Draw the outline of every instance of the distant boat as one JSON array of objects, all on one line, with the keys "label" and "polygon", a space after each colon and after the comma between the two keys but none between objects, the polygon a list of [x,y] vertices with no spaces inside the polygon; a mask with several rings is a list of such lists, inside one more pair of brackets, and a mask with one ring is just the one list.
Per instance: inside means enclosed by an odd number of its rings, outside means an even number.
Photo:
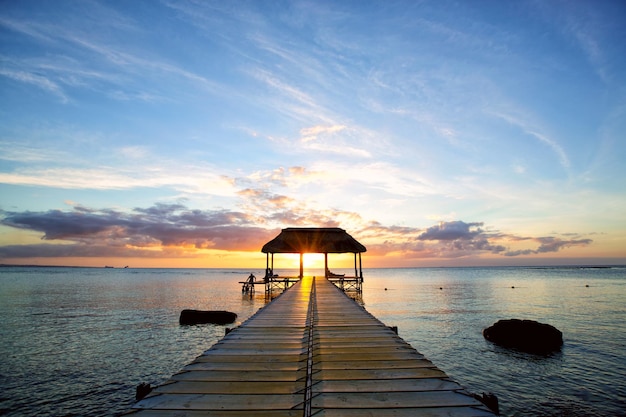
[{"label": "distant boat", "polygon": [[105,266],[105,268],[115,268],[112,266]]}]

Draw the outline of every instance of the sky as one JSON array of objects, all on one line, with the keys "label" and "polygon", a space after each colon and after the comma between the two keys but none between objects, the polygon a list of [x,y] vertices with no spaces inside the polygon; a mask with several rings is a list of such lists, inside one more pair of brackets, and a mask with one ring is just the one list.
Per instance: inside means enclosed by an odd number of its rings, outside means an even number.
[{"label": "sky", "polygon": [[[261,247],[286,227],[341,227],[367,247],[362,267],[626,264],[626,3],[618,0],[560,1],[211,1],[207,0],[67,1],[0,1],[0,263],[15,264],[158,267],[266,267]],[[351,256],[331,258],[337,267],[351,266]]]}]

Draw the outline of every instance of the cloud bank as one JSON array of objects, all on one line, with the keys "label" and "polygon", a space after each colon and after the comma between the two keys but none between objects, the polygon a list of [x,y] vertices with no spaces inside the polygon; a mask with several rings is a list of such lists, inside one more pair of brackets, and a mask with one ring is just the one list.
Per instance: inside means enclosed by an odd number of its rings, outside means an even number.
[{"label": "cloud bank", "polygon": [[[110,209],[94,209],[78,206],[66,211],[56,210],[37,212],[26,211],[22,212],[2,211],[0,224],[12,228],[38,232],[45,243],[37,244],[0,246],[0,258],[83,257],[177,257],[184,258],[202,256],[208,250],[256,252],[279,232],[279,225],[297,226],[342,227],[367,246],[369,253],[374,256],[400,257],[407,259],[478,257],[486,254],[512,257],[560,251],[568,247],[589,245],[593,240],[586,238],[536,237],[518,236],[485,229],[483,222],[447,221],[424,229],[411,227],[386,226],[374,221],[367,222],[355,213],[333,210],[298,209],[296,202],[287,197],[251,189],[244,191],[251,204],[266,209],[257,211],[209,210],[190,209],[182,204],[156,204],[147,208],[135,208],[129,212]],[[509,244],[513,244],[517,247],[511,250]],[[526,244],[524,248],[517,248],[521,244]]]}]

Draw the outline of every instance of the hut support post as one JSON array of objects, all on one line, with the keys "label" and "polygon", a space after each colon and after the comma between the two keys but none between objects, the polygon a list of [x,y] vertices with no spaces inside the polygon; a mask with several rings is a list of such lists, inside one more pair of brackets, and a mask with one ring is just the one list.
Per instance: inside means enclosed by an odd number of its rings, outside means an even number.
[{"label": "hut support post", "polygon": [[299,278],[302,279],[303,277],[303,253],[300,253],[300,271]]},{"label": "hut support post", "polygon": [[363,281],[362,266],[362,260],[361,253],[359,253],[359,275],[361,283]]},{"label": "hut support post", "polygon": [[328,270],[329,272],[328,263],[328,253],[324,253],[324,257],[325,259],[324,263],[325,267],[325,277],[328,278]]},{"label": "hut support post", "polygon": [[357,292],[361,293],[360,292],[362,291],[362,284],[363,280],[362,267],[361,253],[359,253],[359,275],[357,288]]}]

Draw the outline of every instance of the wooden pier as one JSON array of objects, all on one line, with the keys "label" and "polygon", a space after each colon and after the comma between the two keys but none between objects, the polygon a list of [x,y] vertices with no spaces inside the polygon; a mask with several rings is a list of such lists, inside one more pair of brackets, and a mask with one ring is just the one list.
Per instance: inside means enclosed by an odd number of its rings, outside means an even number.
[{"label": "wooden pier", "polygon": [[494,416],[492,412],[404,341],[391,329],[370,314],[325,278],[304,277],[229,334],[134,406],[130,414],[137,417],[253,416],[383,416]]}]

